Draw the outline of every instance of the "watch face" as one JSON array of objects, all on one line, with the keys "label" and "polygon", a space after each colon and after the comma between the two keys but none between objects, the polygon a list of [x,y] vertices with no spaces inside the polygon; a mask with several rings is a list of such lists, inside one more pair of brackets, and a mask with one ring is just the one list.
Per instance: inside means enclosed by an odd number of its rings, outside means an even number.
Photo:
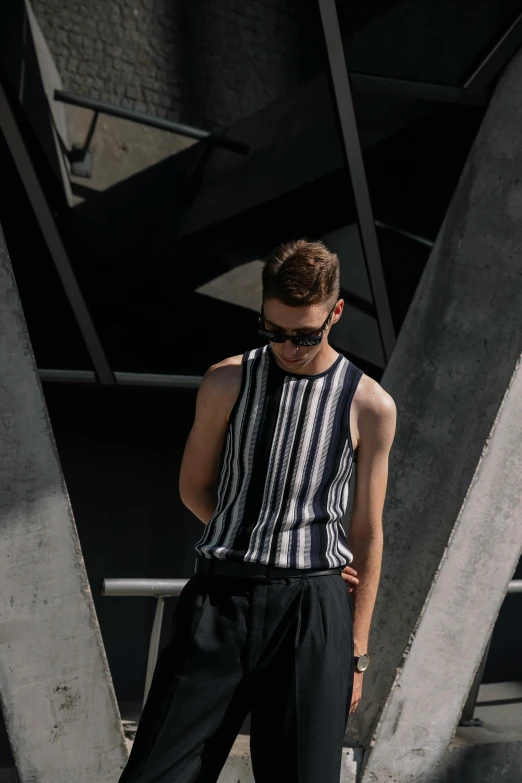
[{"label": "watch face", "polygon": [[363,654],[358,657],[357,666],[356,665],[357,670],[362,672],[366,670],[369,666],[370,658],[368,654]]}]

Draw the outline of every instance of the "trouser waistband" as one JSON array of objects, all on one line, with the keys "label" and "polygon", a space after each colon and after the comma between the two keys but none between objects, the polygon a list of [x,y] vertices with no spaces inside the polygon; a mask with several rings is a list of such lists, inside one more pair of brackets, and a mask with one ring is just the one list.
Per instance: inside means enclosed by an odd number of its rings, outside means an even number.
[{"label": "trouser waistband", "polygon": [[300,569],[272,566],[260,563],[242,561],[222,560],[213,557],[207,558],[198,556],[195,561],[194,573],[209,573],[213,575],[231,576],[241,578],[280,578],[296,576],[302,577],[336,573],[340,574],[343,569],[339,566],[327,569],[309,568]]}]

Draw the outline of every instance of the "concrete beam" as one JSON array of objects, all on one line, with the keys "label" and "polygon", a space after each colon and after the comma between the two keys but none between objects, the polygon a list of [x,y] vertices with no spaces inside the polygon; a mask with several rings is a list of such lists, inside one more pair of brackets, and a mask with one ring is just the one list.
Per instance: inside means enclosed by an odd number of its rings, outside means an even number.
[{"label": "concrete beam", "polygon": [[422,769],[422,780],[448,743],[521,549],[522,441],[521,377],[518,363],[522,348],[522,137],[514,131],[522,122],[522,57],[519,53],[500,80],[487,111],[381,383],[395,398],[398,411],[397,433],[390,460],[390,479],[385,510],[385,545],[380,588],[375,609],[370,644],[373,660],[365,677],[363,701],[349,724],[350,735],[366,746],[374,739],[362,781],[410,781]]},{"label": "concrete beam", "polygon": [[522,546],[522,365],[519,361],[452,533],[451,538],[416,627],[403,664],[399,671],[384,708],[374,744],[362,778],[363,783],[409,782],[434,779],[437,772],[444,769],[446,750],[453,736],[473,677],[479,666],[511,577],[518,563]]},{"label": "concrete beam", "polygon": [[3,234],[0,229],[0,439],[0,594],[3,598],[0,616],[0,694],[4,719],[21,783],[55,783],[68,780],[84,783],[112,783],[118,779],[127,757],[121,722],[70,504],[63,478]]}]

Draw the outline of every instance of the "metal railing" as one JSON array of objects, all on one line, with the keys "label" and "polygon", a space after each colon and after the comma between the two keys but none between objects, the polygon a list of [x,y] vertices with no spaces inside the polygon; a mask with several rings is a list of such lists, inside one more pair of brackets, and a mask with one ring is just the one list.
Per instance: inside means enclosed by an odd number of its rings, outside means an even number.
[{"label": "metal railing", "polygon": [[247,155],[250,149],[249,145],[213,132],[197,128],[181,123],[168,120],[137,111],[116,106],[109,102],[78,95],[64,90],[54,90],[54,99],[64,103],[93,111],[94,115],[82,148],[75,150],[76,160],[81,160],[86,155],[95,130],[98,117],[100,113],[112,116],[180,135],[218,146],[238,154]]},{"label": "metal railing", "polygon": [[101,583],[101,595],[110,596],[156,597],[157,601],[154,619],[150,638],[143,701],[145,705],[158,656],[164,609],[165,599],[179,595],[189,579],[139,579],[113,578],[111,579],[103,579]]},{"label": "metal railing", "polygon": [[[156,579],[110,578],[101,580],[101,595],[110,596],[157,597],[155,614],[150,638],[144,691],[143,704],[145,703],[149,690],[158,656],[165,602],[167,598],[179,596],[188,579]],[[479,687],[483,676],[490,644],[491,637],[472,685],[459,724],[460,726],[482,725],[481,721],[473,718]],[[507,594],[522,593],[522,580],[512,580],[508,585]]]},{"label": "metal railing", "polygon": [[[197,375],[125,372],[116,370],[113,374],[116,385],[172,388],[198,388],[201,383],[203,376]],[[41,368],[37,371],[42,382],[68,382],[92,384],[98,383],[95,372],[90,370],[70,370]]]}]

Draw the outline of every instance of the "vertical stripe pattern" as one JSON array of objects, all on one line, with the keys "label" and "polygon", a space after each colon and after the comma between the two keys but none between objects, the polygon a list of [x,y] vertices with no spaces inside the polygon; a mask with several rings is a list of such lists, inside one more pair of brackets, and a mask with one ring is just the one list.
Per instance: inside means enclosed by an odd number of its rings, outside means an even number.
[{"label": "vertical stripe pattern", "polygon": [[241,388],[230,417],[221,456],[216,508],[195,548],[198,554],[205,557],[256,562],[277,566],[297,568],[327,568],[346,565],[354,558],[348,547],[342,523],[348,505],[349,483],[355,458],[350,433],[350,406],[363,371],[340,353],[328,370],[316,375],[301,375],[280,369],[268,344],[243,354]]}]

